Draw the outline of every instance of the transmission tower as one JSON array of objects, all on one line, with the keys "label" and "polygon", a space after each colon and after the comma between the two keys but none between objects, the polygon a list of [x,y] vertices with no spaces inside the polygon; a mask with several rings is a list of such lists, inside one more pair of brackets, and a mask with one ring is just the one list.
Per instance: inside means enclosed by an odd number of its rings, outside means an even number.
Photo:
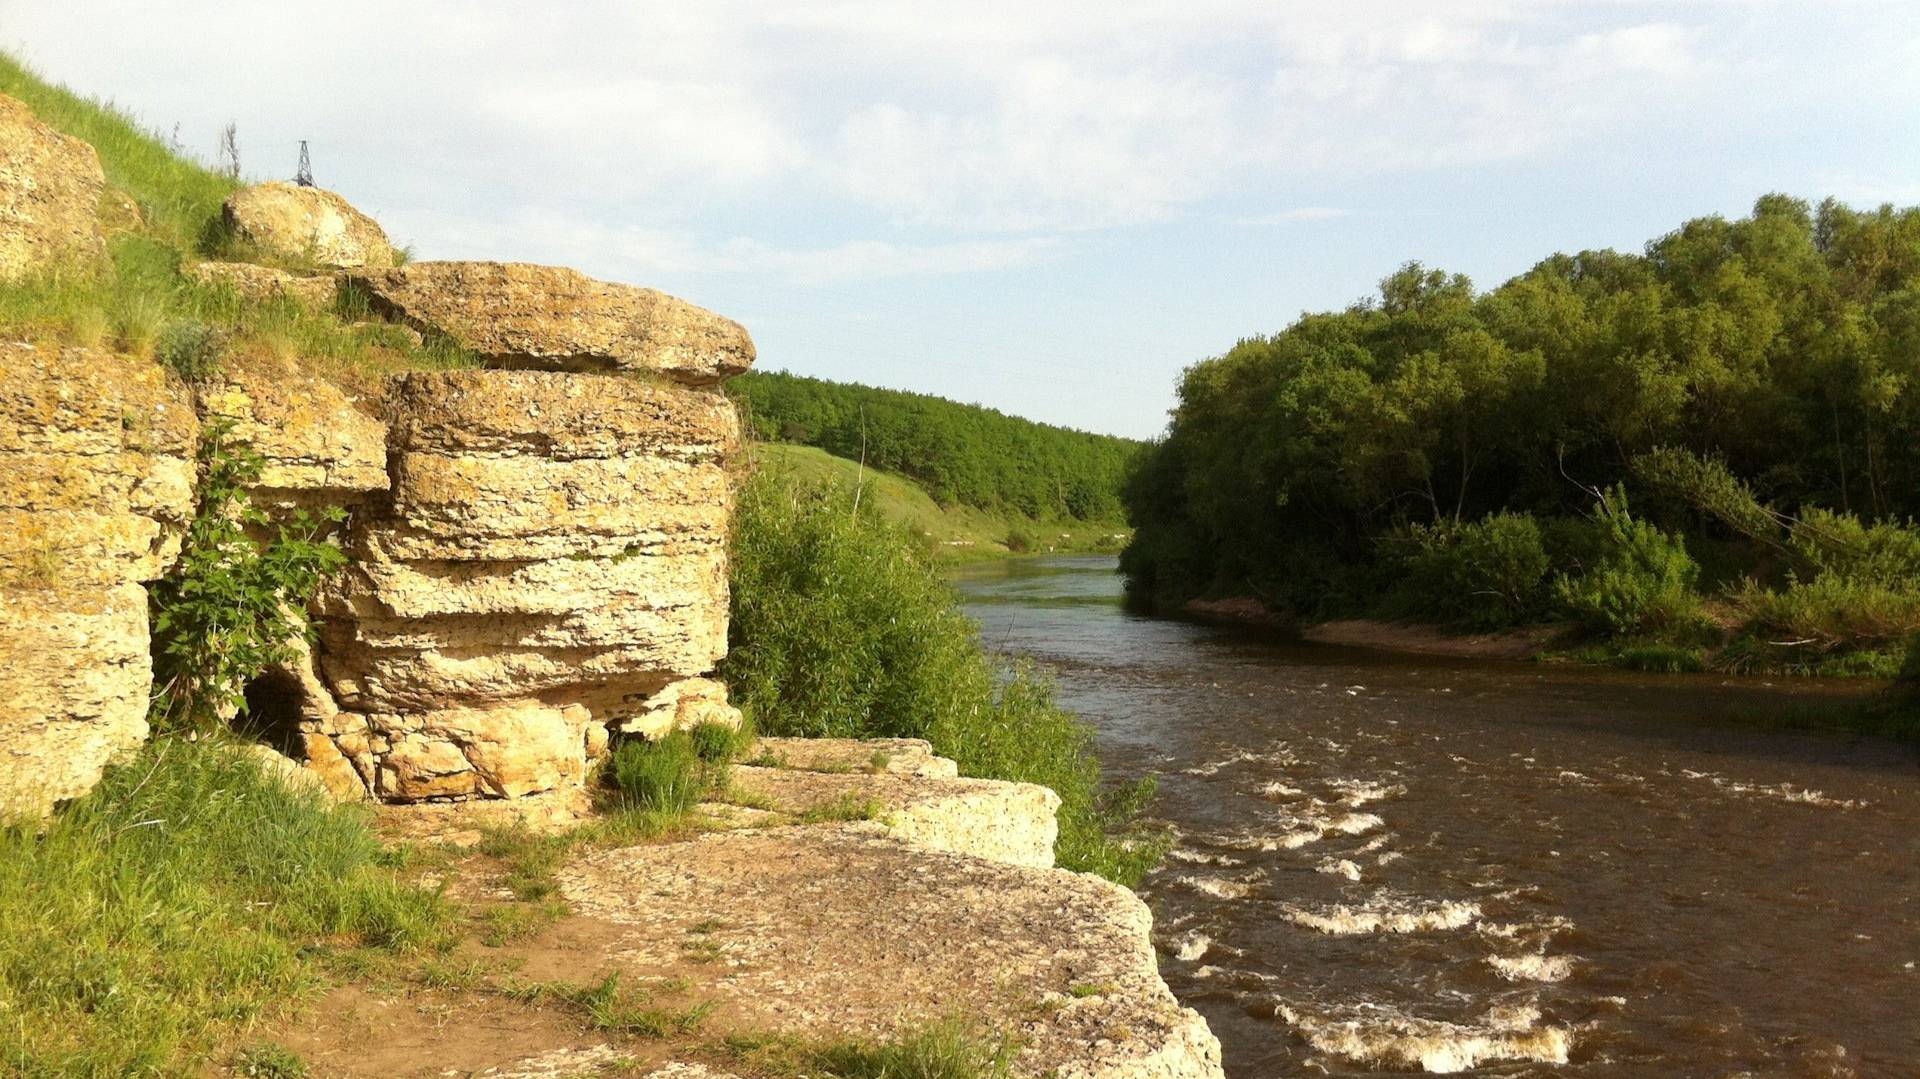
[{"label": "transmission tower", "polygon": [[309,157],[308,144],[306,140],[300,140],[299,161],[295,179],[297,185],[303,187],[313,187],[314,183]]}]

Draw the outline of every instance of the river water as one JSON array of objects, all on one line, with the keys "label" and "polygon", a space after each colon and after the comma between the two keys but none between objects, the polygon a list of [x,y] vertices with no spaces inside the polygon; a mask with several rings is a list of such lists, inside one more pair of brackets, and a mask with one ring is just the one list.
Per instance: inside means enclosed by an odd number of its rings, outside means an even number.
[{"label": "river water", "polygon": [[1034,657],[1056,673],[1063,701],[1093,723],[1110,774],[1161,776],[1155,812],[1180,833],[1171,858],[1143,889],[1156,914],[1163,973],[1179,998],[1208,1017],[1235,1078],[1424,1071],[1510,1076],[1920,1076],[1920,760],[1910,748],[1872,740],[1773,731],[1727,721],[1728,714],[1786,698],[1858,692],[1856,688],[1418,657],[1283,642],[1257,633],[1142,618],[1124,612],[1111,558],[1049,557],[968,566],[957,580],[990,648]]}]

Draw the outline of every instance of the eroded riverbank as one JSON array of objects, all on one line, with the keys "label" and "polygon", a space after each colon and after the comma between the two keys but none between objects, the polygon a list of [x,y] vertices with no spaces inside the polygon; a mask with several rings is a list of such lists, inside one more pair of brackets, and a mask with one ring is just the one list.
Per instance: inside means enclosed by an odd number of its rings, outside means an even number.
[{"label": "eroded riverbank", "polygon": [[1116,774],[1161,773],[1160,813],[1181,830],[1182,843],[1147,888],[1160,917],[1164,972],[1178,995],[1205,1014],[1225,1046],[1228,1074],[1243,1076],[1482,1068],[1495,1075],[1910,1075],[1920,1046],[1920,760],[1910,748],[1869,739],[1762,731],[1723,722],[1730,711],[1860,693],[1850,685],[1634,674],[1283,644],[1245,632],[1139,618],[1122,612],[1109,559],[1064,557],[970,567],[961,584],[990,646],[1036,656],[1057,671],[1064,701],[1097,724],[1103,756]]}]

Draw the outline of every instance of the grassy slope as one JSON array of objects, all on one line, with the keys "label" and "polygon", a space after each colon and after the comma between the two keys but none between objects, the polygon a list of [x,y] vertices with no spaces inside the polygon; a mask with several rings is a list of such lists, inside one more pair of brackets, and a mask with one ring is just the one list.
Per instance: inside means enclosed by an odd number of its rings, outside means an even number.
[{"label": "grassy slope", "polygon": [[942,559],[961,560],[1010,554],[1007,541],[1018,533],[1032,538],[1031,551],[1114,551],[1124,540],[1125,526],[1123,522],[1036,521],[1017,514],[992,512],[964,505],[941,507],[914,480],[868,468],[813,447],[781,443],[759,443],[753,448],[756,466],[785,472],[803,482],[849,487],[860,481],[885,518],[904,525],[933,544]]}]

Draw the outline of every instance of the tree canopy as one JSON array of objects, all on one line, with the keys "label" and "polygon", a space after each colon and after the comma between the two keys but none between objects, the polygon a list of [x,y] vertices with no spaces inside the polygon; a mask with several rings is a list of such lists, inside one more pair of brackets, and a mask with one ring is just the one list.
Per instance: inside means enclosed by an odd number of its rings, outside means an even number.
[{"label": "tree canopy", "polygon": [[781,372],[754,372],[735,379],[728,386],[758,438],[811,445],[919,481],[941,505],[963,504],[991,510],[1011,510],[1033,518],[1067,518],[1096,521],[1121,518],[1120,487],[1140,442],[1037,423],[979,406],[962,404],[937,397],[804,377]]}]

